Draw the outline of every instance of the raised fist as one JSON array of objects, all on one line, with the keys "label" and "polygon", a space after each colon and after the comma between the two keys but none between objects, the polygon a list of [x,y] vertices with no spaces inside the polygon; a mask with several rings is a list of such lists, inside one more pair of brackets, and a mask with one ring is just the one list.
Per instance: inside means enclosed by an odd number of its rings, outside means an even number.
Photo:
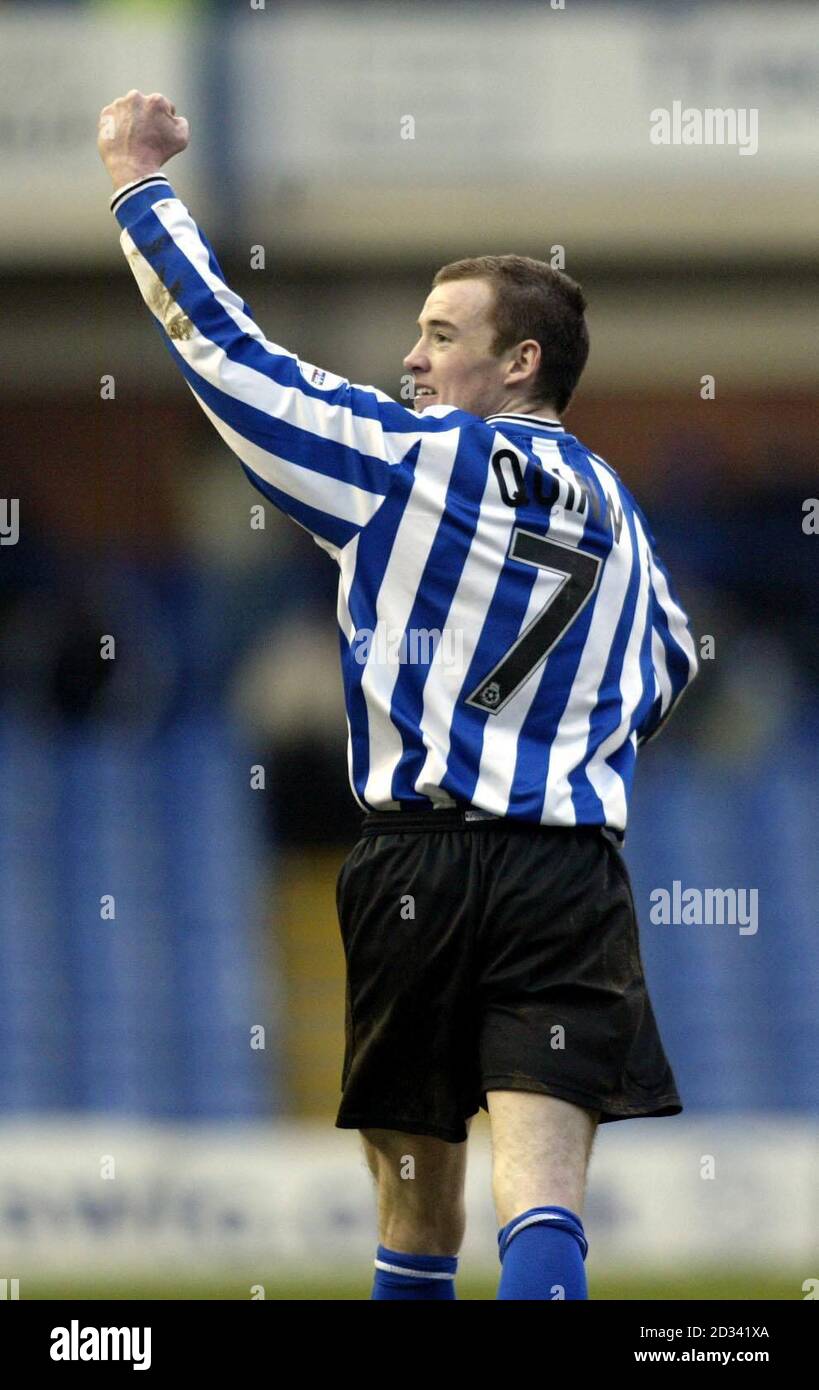
[{"label": "raised fist", "polygon": [[146,96],[133,88],[126,96],[117,98],[99,113],[97,142],[98,150],[116,188],[123,184],[155,172],[169,159],[186,148],[189,140],[189,124],[185,118],[176,116],[174,104],[157,92]]}]

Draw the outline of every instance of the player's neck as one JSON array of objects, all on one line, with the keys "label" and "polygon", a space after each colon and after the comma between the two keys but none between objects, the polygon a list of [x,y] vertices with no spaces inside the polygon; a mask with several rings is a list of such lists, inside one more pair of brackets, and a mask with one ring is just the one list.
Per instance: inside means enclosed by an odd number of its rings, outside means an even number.
[{"label": "player's neck", "polygon": [[560,424],[560,416],[553,406],[548,403],[534,405],[530,402],[506,402],[500,408],[490,411],[485,418],[489,419],[498,416],[512,416],[536,419],[556,424]]}]

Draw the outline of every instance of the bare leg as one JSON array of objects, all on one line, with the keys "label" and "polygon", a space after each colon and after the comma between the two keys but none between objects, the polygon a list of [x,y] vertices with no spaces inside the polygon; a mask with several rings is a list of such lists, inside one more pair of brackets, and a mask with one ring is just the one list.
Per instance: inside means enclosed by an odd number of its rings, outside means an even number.
[{"label": "bare leg", "polygon": [[361,1130],[365,1156],[378,1188],[378,1231],[380,1243],[388,1248],[406,1253],[453,1256],[458,1254],[465,1230],[464,1190],[467,1143],[452,1143],[432,1137],[382,1129]]}]

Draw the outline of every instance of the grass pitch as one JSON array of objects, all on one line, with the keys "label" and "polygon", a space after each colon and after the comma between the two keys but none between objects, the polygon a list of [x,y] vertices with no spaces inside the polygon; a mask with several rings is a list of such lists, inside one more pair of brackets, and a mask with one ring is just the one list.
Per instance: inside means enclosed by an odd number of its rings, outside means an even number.
[{"label": "grass pitch", "polygon": [[[28,1300],[181,1300],[234,1301],[251,1300],[251,1286],[263,1285],[266,1301],[356,1301],[369,1299],[371,1283],[369,1271],[349,1280],[282,1277],[281,1271],[231,1278],[218,1282],[158,1280],[84,1284],[46,1280],[20,1279],[20,1298]],[[804,1271],[724,1270],[707,1269],[676,1274],[643,1272],[621,1277],[588,1275],[591,1300],[655,1300],[803,1300]],[[457,1277],[457,1293],[460,1300],[495,1300],[498,1281],[471,1277],[466,1273]]]}]

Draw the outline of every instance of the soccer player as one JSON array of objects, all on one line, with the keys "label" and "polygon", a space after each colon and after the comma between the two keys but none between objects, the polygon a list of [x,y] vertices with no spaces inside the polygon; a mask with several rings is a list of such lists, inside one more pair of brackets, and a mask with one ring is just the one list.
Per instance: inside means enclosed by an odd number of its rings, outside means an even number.
[{"label": "soccer player", "polygon": [[347,970],[345,1048],[338,1126],[359,1128],[379,1194],[373,1299],[451,1299],[464,1224],[464,1179],[469,1122],[480,1106],[489,1111],[503,1299],[586,1299],[583,1199],[588,1161],[598,1122],[680,1113],[682,1106],[647,994],[629,877],[620,852],[637,748],[659,730],[697,670],[693,641],[645,518],[613,470],[560,423],[589,354],[583,295],[573,280],[538,261],[508,254],[460,261],[439,270],[419,318],[420,336],[403,363],[415,382],[414,409],[306,362],[266,338],[241,299],[227,287],[213,250],[160,169],[189,143],[188,125],[165,97],[131,91],[101,111],[97,146],[112,178],[123,251],[174,360],[201,406],[261,493],[309,531],[339,566],[338,622],[349,733],[349,781],[364,814],[361,837],[338,875],[338,909]]}]

